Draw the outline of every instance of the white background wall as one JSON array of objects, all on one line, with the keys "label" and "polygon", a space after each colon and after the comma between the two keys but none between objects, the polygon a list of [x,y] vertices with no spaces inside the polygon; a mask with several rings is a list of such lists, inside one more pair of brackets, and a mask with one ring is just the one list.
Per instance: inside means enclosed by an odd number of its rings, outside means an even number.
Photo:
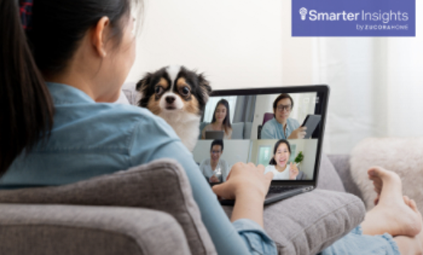
[{"label": "white background wall", "polygon": [[282,81],[282,33],[281,1],[277,0],[258,1],[232,0],[228,1],[222,0],[209,1],[187,0],[174,1],[170,0],[145,0],[145,16],[141,34],[138,39],[137,56],[134,66],[126,81],[138,81],[143,74],[148,71],[153,71],[169,64],[182,64],[189,68],[205,72],[214,89],[272,86],[280,85]]},{"label": "white background wall", "polygon": [[145,0],[144,22],[138,42],[136,62],[126,81],[133,82],[138,81],[145,72],[152,71],[169,64],[183,64],[190,68],[205,72],[214,89],[220,89],[290,85],[318,84],[325,83],[330,85],[331,93],[325,138],[324,149],[327,153],[349,153],[354,146],[365,137],[376,136],[423,136],[423,118],[419,118],[423,104],[423,46],[422,27],[423,3],[416,1],[417,37],[405,38],[321,38],[291,37],[291,1],[218,0],[214,1],[182,0]]}]

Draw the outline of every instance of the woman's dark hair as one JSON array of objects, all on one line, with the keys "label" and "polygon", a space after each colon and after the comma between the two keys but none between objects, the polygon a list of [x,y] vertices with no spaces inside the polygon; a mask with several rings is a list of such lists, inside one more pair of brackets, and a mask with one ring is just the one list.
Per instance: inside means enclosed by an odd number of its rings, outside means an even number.
[{"label": "woman's dark hair", "polygon": [[216,139],[214,140],[213,140],[211,144],[210,151],[212,150],[213,146],[217,145],[221,146],[221,150],[223,151],[224,147],[223,140],[221,139]]},{"label": "woman's dark hair", "polygon": [[88,30],[96,25],[100,18],[107,16],[110,20],[111,33],[109,39],[114,38],[115,46],[121,42],[123,31],[122,16],[130,14],[130,0],[35,0],[32,7],[31,24],[27,24],[26,32],[22,27],[19,14],[18,0],[0,0],[0,36],[1,40],[0,61],[0,118],[0,176],[4,174],[17,156],[23,152],[28,152],[40,141],[46,141],[53,124],[54,105],[41,73],[54,74],[64,70]]},{"label": "woman's dark hair", "polygon": [[274,100],[273,105],[273,111],[276,112],[277,105],[280,100],[284,99],[289,98],[291,102],[291,110],[294,106],[294,102],[292,98],[289,94],[285,93],[283,93],[280,95]]},{"label": "woman's dark hair", "polygon": [[228,101],[224,99],[222,99],[217,102],[219,103],[217,103],[213,114],[212,123],[216,122],[216,119],[215,114],[219,105],[221,105],[225,106],[227,111],[226,110],[226,115],[224,120],[223,121],[224,128],[225,130],[226,135],[231,127],[230,118],[230,110]]},{"label": "woman's dark hair", "polygon": [[277,149],[279,146],[279,145],[283,143],[286,144],[289,152],[291,155],[291,150],[290,145],[288,141],[284,139],[281,139],[277,141],[274,147],[273,153],[273,157],[271,159],[269,163],[269,165],[275,165],[277,164],[275,160],[274,161],[274,156],[276,153]]}]

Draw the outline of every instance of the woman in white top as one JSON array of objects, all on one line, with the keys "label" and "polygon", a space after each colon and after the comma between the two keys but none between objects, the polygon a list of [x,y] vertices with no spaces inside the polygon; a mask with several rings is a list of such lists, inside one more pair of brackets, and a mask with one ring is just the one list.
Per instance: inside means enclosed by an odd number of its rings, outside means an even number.
[{"label": "woman in white top", "polygon": [[295,163],[288,163],[289,159],[291,155],[290,143],[286,140],[282,139],[276,143],[274,147],[273,156],[268,165],[265,169],[265,173],[269,172],[273,172],[274,175],[273,180],[300,180],[308,178],[303,172],[298,170],[298,168]]},{"label": "woman in white top", "polygon": [[202,131],[202,135],[201,139],[206,139],[206,134],[205,136],[206,131],[224,131],[224,139],[231,139],[232,131],[232,129],[230,121],[230,113],[229,104],[227,100],[223,99],[221,99],[217,104],[213,115],[212,122],[204,127]]},{"label": "woman in white top", "polygon": [[226,181],[229,171],[229,167],[226,161],[220,158],[223,152],[223,140],[217,139],[212,142],[210,152],[210,158],[204,160],[200,165],[200,169],[202,173],[210,183],[217,183]]}]

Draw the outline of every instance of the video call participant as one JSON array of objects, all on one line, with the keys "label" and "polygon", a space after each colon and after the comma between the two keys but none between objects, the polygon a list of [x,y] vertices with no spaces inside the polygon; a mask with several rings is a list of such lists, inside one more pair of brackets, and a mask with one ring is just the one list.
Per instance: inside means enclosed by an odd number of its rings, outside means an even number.
[{"label": "video call participant", "polygon": [[210,158],[204,160],[200,165],[200,169],[202,173],[210,183],[217,183],[226,181],[226,179],[229,173],[229,167],[227,163],[224,159],[221,159],[221,154],[222,156],[224,146],[223,144],[223,140],[217,139],[211,143],[210,154]]},{"label": "video call participant", "polygon": [[274,118],[266,122],[263,126],[261,133],[261,139],[302,139],[306,134],[306,127],[300,127],[299,122],[295,119],[289,117],[290,113],[293,108],[294,104],[293,100],[289,94],[283,93],[276,98],[273,105]]},{"label": "video call participant", "polygon": [[230,121],[230,110],[228,101],[224,99],[221,99],[217,104],[213,115],[212,122],[204,127],[202,131],[202,139],[206,139],[205,135],[206,131],[224,131],[224,139],[231,139],[232,131],[232,127]]},{"label": "video call participant", "polygon": [[298,168],[295,163],[288,164],[289,159],[291,155],[291,150],[289,142],[286,140],[280,139],[282,140],[277,141],[274,147],[273,156],[268,165],[265,169],[265,173],[272,172],[274,175],[273,180],[302,180],[307,179],[307,175],[303,172],[298,170]]}]

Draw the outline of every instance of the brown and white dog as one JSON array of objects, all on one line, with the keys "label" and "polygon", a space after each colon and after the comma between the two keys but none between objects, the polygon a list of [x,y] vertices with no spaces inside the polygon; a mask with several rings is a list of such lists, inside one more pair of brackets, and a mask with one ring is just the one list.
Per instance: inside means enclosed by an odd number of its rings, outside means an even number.
[{"label": "brown and white dog", "polygon": [[172,127],[183,143],[191,152],[194,148],[200,132],[199,128],[200,120],[211,92],[211,88],[208,81],[205,79],[203,74],[198,74],[194,71],[190,71],[183,66],[166,66],[153,73],[148,73],[137,83],[136,88],[141,94],[141,98],[138,104],[141,107],[149,109],[152,113],[161,117]]}]

